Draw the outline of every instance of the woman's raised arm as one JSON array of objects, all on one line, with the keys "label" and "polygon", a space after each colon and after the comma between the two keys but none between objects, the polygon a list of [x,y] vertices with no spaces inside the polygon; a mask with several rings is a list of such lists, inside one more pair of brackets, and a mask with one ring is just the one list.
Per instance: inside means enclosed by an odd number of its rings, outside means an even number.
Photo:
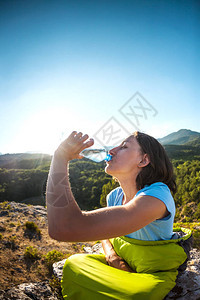
[{"label": "woman's raised arm", "polygon": [[68,163],[71,159],[78,158],[82,158],[79,154],[82,150],[92,145],[93,141],[89,140],[87,143],[88,136],[80,133],[73,132],[56,150],[51,163],[47,185],[47,201],[48,223],[49,235],[56,240],[73,242],[84,241],[101,240],[124,235],[137,230],[145,226],[162,215],[166,209],[164,203],[155,197],[145,196],[138,197],[123,206],[109,207],[99,209],[87,212],[82,212],[76,202],[70,187],[68,171]]}]

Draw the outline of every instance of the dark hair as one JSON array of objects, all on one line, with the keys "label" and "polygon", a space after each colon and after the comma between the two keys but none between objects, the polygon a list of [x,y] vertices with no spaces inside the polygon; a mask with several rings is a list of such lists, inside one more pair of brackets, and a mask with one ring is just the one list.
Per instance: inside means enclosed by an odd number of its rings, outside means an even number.
[{"label": "dark hair", "polygon": [[143,167],[136,179],[136,184],[138,189],[142,189],[145,185],[149,185],[156,182],[164,182],[175,195],[176,189],[176,185],[174,172],[172,163],[171,163],[163,146],[154,138],[144,133],[135,131],[132,136],[134,136],[139,144],[143,153],[149,155],[150,162],[147,166]]}]

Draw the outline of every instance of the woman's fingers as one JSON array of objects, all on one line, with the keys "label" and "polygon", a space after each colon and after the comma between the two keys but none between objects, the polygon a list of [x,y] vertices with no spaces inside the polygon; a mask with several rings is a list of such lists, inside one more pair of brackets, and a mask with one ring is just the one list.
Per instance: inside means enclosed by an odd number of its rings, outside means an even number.
[{"label": "woman's fingers", "polygon": [[73,131],[68,137],[67,139],[72,140],[75,136],[77,133],[77,131]]},{"label": "woman's fingers", "polygon": [[81,132],[73,131],[68,137],[68,138],[61,143],[58,149],[59,149],[63,152],[66,153],[66,157],[70,158],[70,160],[73,159],[77,158],[81,159],[83,156],[82,157],[79,153],[86,148],[87,148],[93,145],[95,140],[91,139],[88,140],[89,136],[86,134],[82,135],[84,134]]},{"label": "woman's fingers", "polygon": [[91,146],[94,144],[94,139],[90,138],[92,139],[90,139],[85,143],[83,145],[83,149],[82,150]]},{"label": "woman's fingers", "polygon": [[88,134],[84,134],[86,135],[83,135],[81,139],[83,142],[87,140],[89,138]]},{"label": "woman's fingers", "polygon": [[94,140],[93,139],[89,139],[88,141],[89,136],[87,134],[83,135],[82,132],[80,132],[76,134],[75,133],[74,137],[71,137],[71,140],[74,145],[74,149],[79,153],[80,152],[84,149],[93,145],[94,144]]},{"label": "woman's fingers", "polygon": [[80,140],[82,137],[82,132],[80,132],[75,135],[75,139]]}]

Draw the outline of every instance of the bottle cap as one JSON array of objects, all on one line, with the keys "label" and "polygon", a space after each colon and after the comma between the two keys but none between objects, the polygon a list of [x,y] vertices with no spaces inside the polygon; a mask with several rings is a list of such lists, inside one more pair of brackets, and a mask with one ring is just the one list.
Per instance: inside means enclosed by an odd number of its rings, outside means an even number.
[{"label": "bottle cap", "polygon": [[107,157],[106,155],[105,161],[111,161],[112,159],[112,155],[111,154],[107,154]]}]

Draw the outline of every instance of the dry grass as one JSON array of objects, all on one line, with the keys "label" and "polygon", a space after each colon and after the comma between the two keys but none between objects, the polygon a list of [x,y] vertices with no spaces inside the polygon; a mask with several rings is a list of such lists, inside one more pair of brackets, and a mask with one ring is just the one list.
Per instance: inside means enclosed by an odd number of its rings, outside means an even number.
[{"label": "dry grass", "polygon": [[[15,207],[13,207],[12,203],[0,203],[0,289],[4,290],[23,283],[44,281],[48,279],[51,281],[55,281],[52,276],[52,269],[49,263],[53,259],[46,254],[54,250],[60,252],[53,256],[53,257],[66,258],[75,253],[84,253],[83,245],[92,245],[95,243],[72,243],[60,242],[53,240],[48,236],[47,227],[47,221],[46,214],[42,215],[41,213],[33,213],[33,206],[26,206],[25,212],[23,210],[16,211]],[[192,229],[195,240],[194,247],[200,248],[200,223],[177,223],[174,225],[190,228]],[[15,205],[19,205],[16,202]]]},{"label": "dry grass", "polygon": [[[37,282],[46,280],[52,278],[52,268],[49,267],[46,256],[49,251],[56,250],[61,253],[60,257],[66,258],[75,253],[79,253],[83,252],[83,243],[74,243],[58,242],[49,238],[47,231],[47,221],[46,216],[38,216],[34,217],[32,213],[32,207],[28,206],[28,213],[24,214],[21,212],[17,214],[10,204],[1,203],[0,230],[0,287],[3,290],[22,283],[29,282]],[[35,232],[27,231],[26,222],[32,222],[36,225],[40,233],[41,234],[37,235],[37,229]],[[29,252],[35,249],[36,256],[30,254]],[[33,248],[26,248],[31,247]]]}]

